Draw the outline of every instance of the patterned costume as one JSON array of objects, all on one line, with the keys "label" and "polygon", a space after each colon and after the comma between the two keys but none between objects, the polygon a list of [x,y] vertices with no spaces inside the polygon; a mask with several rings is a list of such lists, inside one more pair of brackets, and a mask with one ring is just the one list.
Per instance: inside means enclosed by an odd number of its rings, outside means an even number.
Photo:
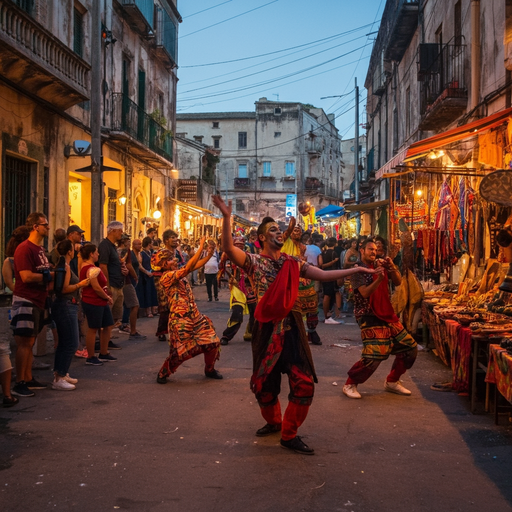
[{"label": "patterned costume", "polygon": [[[158,303],[159,320],[157,329],[156,336],[165,336],[168,332],[169,310],[169,303],[164,288],[161,286],[160,281],[163,274],[163,265],[173,258],[178,258],[178,266],[182,266],[184,263],[181,253],[177,250],[173,251],[163,248],[153,254],[151,261],[151,267],[153,271],[154,281],[157,293]],[[163,337],[162,341],[166,341]]]},{"label": "patterned costume", "polygon": [[239,330],[242,324],[244,314],[249,314],[249,321],[243,337],[245,341],[251,341],[254,322],[254,313],[256,306],[257,300],[252,289],[252,284],[244,272],[238,267],[233,267],[233,274],[230,278],[229,282],[230,288],[230,304],[231,314],[227,326],[222,335],[221,343],[224,344],[232,340]]},{"label": "patterned costume", "polygon": [[188,273],[184,268],[174,271],[164,272],[160,280],[160,286],[167,298],[169,306],[169,322],[168,327],[170,351],[158,374],[158,378],[165,378],[176,371],[179,366],[185,361],[203,353],[205,361],[205,372],[213,372],[215,362],[219,357],[219,351],[220,343],[210,319],[198,311],[190,285],[185,277]]},{"label": "patterned costume", "polygon": [[[317,382],[314,366],[303,321],[300,301],[297,299],[292,309],[284,318],[266,322],[255,321],[252,340],[253,360],[253,374],[251,378],[251,387],[260,406],[263,418],[271,425],[282,425],[282,440],[286,441],[296,437],[297,429],[305,419],[314,394],[314,382]],[[267,256],[247,254],[243,269],[251,280],[259,303],[273,282],[283,276],[277,277],[287,260],[298,266],[302,277],[310,264],[282,253],[277,261]],[[289,403],[282,420],[278,395],[280,391],[281,373],[288,374],[290,388]],[[285,283],[288,290],[298,286],[298,277],[296,282]]]},{"label": "patterned costume", "polygon": [[[407,369],[411,368],[416,358],[417,350],[417,343],[396,318],[386,320],[378,317],[372,307],[370,298],[364,298],[358,290],[361,286],[370,286],[374,279],[373,274],[358,273],[351,276],[351,280],[354,293],[354,313],[361,330],[361,336],[363,344],[362,358],[352,366],[348,373],[349,377],[346,384],[360,384],[366,381],[375,371],[383,360],[387,360],[390,355],[397,355],[387,379],[388,382],[397,382]],[[379,297],[381,302],[389,301],[389,293],[386,288],[386,296]],[[381,285],[383,289],[387,287],[387,275]],[[362,267],[371,268],[360,261],[356,264]]]}]

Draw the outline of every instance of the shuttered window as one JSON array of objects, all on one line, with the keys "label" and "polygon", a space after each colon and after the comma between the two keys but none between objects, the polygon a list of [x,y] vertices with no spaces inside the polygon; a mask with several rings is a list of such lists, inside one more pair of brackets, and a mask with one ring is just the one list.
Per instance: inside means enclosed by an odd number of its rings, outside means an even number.
[{"label": "shuttered window", "polygon": [[263,162],[263,176],[266,177],[271,177],[271,162],[267,161],[265,162]]},{"label": "shuttered window", "polygon": [[82,58],[83,56],[83,14],[76,8],[74,8],[73,27],[73,51]]}]

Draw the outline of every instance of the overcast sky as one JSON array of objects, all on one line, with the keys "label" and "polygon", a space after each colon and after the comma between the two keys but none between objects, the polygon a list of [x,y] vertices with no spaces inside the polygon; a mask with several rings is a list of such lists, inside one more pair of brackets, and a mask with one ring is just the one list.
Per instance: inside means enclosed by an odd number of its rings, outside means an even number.
[{"label": "overcast sky", "polygon": [[[242,111],[254,111],[254,102],[263,97],[273,100],[308,103],[337,115],[336,124],[343,138],[353,138],[355,111],[354,79],[357,78],[360,89],[360,123],[364,122],[365,91],[364,84],[373,42],[386,0],[255,0],[206,0],[178,1],[178,8],[183,20],[179,28],[178,61],[178,113]],[[347,95],[341,98],[320,99],[332,95]]]}]

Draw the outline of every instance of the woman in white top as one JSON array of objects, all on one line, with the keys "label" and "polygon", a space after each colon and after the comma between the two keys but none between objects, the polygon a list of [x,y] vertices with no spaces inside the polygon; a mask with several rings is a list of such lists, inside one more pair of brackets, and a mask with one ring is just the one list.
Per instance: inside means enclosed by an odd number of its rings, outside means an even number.
[{"label": "woman in white top", "polygon": [[204,271],[205,277],[208,296],[208,301],[212,301],[212,286],[213,288],[213,295],[216,301],[218,301],[218,287],[217,274],[219,270],[219,262],[220,260],[219,253],[217,250],[215,241],[209,238],[208,243],[209,246],[214,246],[215,248],[212,256],[207,262],[204,266]]}]

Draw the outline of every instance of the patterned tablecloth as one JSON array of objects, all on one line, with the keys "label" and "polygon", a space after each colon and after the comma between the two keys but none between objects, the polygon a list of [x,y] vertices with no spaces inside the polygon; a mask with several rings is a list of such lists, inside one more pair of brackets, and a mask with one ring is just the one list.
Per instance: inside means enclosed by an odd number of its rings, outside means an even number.
[{"label": "patterned tablecloth", "polygon": [[512,404],[512,355],[495,343],[489,346],[489,360],[485,382],[496,384],[498,391]]}]

